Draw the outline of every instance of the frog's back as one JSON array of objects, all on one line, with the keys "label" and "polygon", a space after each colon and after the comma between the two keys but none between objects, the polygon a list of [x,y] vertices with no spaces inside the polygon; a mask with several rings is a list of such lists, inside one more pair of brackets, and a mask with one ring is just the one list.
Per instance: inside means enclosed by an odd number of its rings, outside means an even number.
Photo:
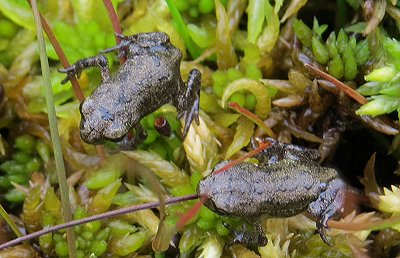
[{"label": "frog's back", "polygon": [[259,191],[264,187],[263,197],[259,204],[259,209],[268,216],[273,217],[286,217],[295,215],[307,209],[309,203],[317,199],[320,194],[326,186],[329,181],[337,177],[337,171],[333,169],[320,166],[319,164],[312,162],[299,162],[291,160],[283,160],[273,165],[269,166],[264,174],[259,173],[265,184],[265,186],[257,185]]},{"label": "frog's back", "polygon": [[114,80],[118,83],[113,83],[115,88],[115,84],[119,85],[119,92],[129,96],[135,101],[130,104],[135,106],[135,108],[130,108],[142,113],[147,114],[152,112],[161,106],[171,101],[176,93],[181,84],[183,84],[180,77],[179,64],[177,65],[172,62],[167,62],[162,56],[154,55],[138,55],[130,58],[124,63],[119,71],[115,75]]},{"label": "frog's back", "polygon": [[120,69],[116,75],[115,73],[115,78],[126,91],[133,91],[137,92],[144,91],[148,88],[155,87],[160,88],[161,85],[177,83],[173,78],[180,79],[179,70],[179,66],[174,66],[172,62],[167,62],[157,56],[150,56],[146,55],[142,56],[141,55],[132,57],[125,62]]},{"label": "frog's back", "polygon": [[243,217],[257,217],[263,215],[271,217],[285,217],[292,216],[306,210],[309,203],[318,198],[322,187],[324,187],[325,177],[335,177],[335,171],[333,170],[326,172],[317,164],[303,164],[289,160],[279,162],[269,167],[259,167],[250,163],[241,163],[223,173],[211,176],[202,182],[199,189],[199,193],[209,191],[210,198],[214,203],[210,206],[215,206],[215,211],[225,215]]}]

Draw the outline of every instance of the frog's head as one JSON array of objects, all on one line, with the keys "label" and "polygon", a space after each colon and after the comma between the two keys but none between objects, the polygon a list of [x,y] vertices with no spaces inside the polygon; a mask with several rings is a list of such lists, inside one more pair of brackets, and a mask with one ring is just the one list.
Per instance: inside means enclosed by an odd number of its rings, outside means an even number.
[{"label": "frog's head", "polygon": [[95,101],[89,97],[81,105],[80,110],[81,114],[80,133],[81,137],[86,143],[93,144],[100,144],[107,140],[116,141],[120,141],[128,132],[130,127],[125,116],[120,116],[116,110],[112,108],[112,105],[108,105],[111,100]]},{"label": "frog's head", "polygon": [[[221,200],[227,199],[223,197],[225,191],[221,191],[217,186],[221,185],[220,179],[222,179],[217,175],[210,174],[210,175],[201,180],[198,185],[197,191],[199,198],[206,207],[211,210],[221,215],[229,215],[229,212],[225,211],[223,203],[221,205]],[[224,164],[228,162],[226,162],[219,162]]]},{"label": "frog's head", "polygon": [[221,207],[217,207],[219,206],[215,203],[215,196],[212,191],[211,187],[212,185],[209,179],[210,178],[207,178],[200,181],[198,186],[197,191],[199,198],[204,205],[206,207],[216,213],[220,215],[227,215]]}]

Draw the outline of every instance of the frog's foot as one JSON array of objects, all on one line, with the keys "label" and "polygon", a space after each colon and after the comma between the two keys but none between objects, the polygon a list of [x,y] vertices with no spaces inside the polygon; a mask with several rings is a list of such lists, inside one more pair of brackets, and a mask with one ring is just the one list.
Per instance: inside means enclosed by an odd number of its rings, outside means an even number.
[{"label": "frog's foot", "polygon": [[316,226],[321,238],[326,244],[331,245],[324,231],[328,228],[327,222],[342,208],[344,200],[344,195],[346,186],[344,182],[340,178],[336,178],[329,182],[327,187],[325,191],[320,194],[317,200],[309,204],[308,211],[313,215],[317,217]]},{"label": "frog's foot", "polygon": [[62,73],[67,73],[67,78],[63,79],[61,83],[64,84],[69,81],[72,77],[76,76],[79,78],[80,76],[82,71],[87,68],[97,66],[99,67],[101,71],[102,81],[105,81],[110,79],[110,75],[107,58],[106,57],[102,55],[98,55],[98,56],[91,57],[79,60],[74,64],[71,66],[64,69],[59,69],[58,71]]},{"label": "frog's foot", "polygon": [[[104,50],[99,53],[109,53],[115,51],[119,51],[119,57],[123,57],[127,58],[127,54],[130,53],[135,54],[137,50],[139,54],[144,51],[143,48],[148,48],[168,43],[170,40],[169,36],[165,33],[161,32],[150,32],[148,33],[142,33],[129,36],[126,36],[122,34],[116,33],[116,36],[120,39],[120,43],[113,47]],[[138,48],[132,47],[128,50],[129,45],[135,46],[134,45],[138,46]]]},{"label": "frog's foot", "polygon": [[122,150],[131,150],[135,149],[139,145],[147,138],[147,134],[143,127],[142,127],[139,122],[139,125],[135,127],[135,132],[134,137],[130,131],[118,144]]},{"label": "frog's foot", "polygon": [[247,230],[245,224],[242,231],[238,231],[235,229],[229,224],[224,222],[223,225],[230,231],[233,236],[233,243],[243,243],[252,246],[263,246],[267,245],[268,241],[263,231],[261,224],[257,221],[258,222],[254,222],[254,231],[256,232],[250,232]]},{"label": "frog's foot", "polygon": [[133,39],[136,35],[131,36],[129,37],[125,36],[122,34],[116,33],[116,36],[120,39],[120,43],[117,45],[113,47],[105,49],[99,52],[102,54],[110,53],[111,52],[117,51],[119,52],[118,57],[126,57],[127,53],[127,47],[134,41]]},{"label": "frog's foot", "polygon": [[178,110],[178,119],[183,117],[185,121],[185,124],[182,135],[183,140],[185,138],[193,119],[199,124],[199,114],[198,116],[199,108],[200,89],[201,81],[201,73],[196,69],[192,69],[189,74],[189,78],[186,84],[186,88],[184,92],[180,92],[177,101],[176,106]]}]

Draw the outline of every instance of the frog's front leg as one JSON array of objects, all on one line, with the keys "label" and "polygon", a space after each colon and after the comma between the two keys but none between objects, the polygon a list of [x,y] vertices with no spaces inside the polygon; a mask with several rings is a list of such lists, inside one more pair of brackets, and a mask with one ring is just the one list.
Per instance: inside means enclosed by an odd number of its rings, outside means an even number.
[{"label": "frog's front leg", "polygon": [[230,224],[226,223],[222,224],[230,231],[233,236],[233,243],[243,243],[247,245],[254,246],[263,246],[267,245],[268,241],[267,237],[266,237],[263,229],[259,220],[258,219],[256,220],[252,220],[251,222],[252,226],[253,224],[254,232],[252,232],[248,231],[246,226],[244,224],[243,229],[244,230],[239,231],[233,228]]},{"label": "frog's front leg", "polygon": [[66,73],[67,73],[67,77],[63,80],[62,79],[62,84],[64,84],[74,76],[80,77],[81,72],[85,69],[91,67],[98,66],[100,69],[101,73],[102,81],[106,81],[110,79],[110,73],[108,65],[108,61],[106,57],[103,55],[97,55],[99,56],[95,56],[79,60],[74,64],[71,66],[64,69],[59,69],[59,72]]},{"label": "frog's front leg", "polygon": [[317,217],[316,226],[321,238],[326,244],[331,245],[328,240],[325,234],[325,229],[329,228],[327,225],[328,220],[334,216],[342,207],[344,202],[344,197],[345,193],[346,185],[342,179],[338,178],[329,181],[325,189],[319,196],[317,200],[309,204],[308,211],[313,215]]},{"label": "frog's front leg", "polygon": [[185,88],[181,89],[180,90],[179,94],[174,101],[174,105],[178,108],[178,119],[183,117],[185,121],[184,129],[182,134],[182,138],[184,139],[194,118],[197,124],[199,124],[199,118],[198,114],[199,108],[200,88],[201,82],[201,73],[196,68],[190,71],[188,80]]}]

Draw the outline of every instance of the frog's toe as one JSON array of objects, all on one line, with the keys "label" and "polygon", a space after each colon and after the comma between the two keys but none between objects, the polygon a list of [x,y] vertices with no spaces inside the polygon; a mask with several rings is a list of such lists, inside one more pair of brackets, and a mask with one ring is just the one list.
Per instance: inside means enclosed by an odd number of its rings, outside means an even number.
[{"label": "frog's toe", "polygon": [[186,136],[191,124],[193,120],[195,120],[197,125],[199,125],[199,115],[198,113],[199,103],[197,98],[190,109],[182,112],[179,112],[178,117],[178,119],[183,118],[185,122],[184,128],[182,134],[182,139],[185,139]]},{"label": "frog's toe", "polygon": [[71,77],[67,75],[61,82],[61,84],[66,84],[69,80],[70,82]]},{"label": "frog's toe", "polygon": [[67,74],[66,78],[65,78],[60,82],[63,84],[67,83],[72,78],[75,76],[80,77],[82,71],[79,69],[74,65],[71,66],[63,69],[58,69],[58,72],[62,73],[66,73]]},{"label": "frog's toe", "polygon": [[324,243],[326,243],[328,245],[332,246],[332,244],[328,238],[326,234],[326,229],[328,228],[327,224],[328,218],[325,218],[317,220],[316,225],[318,232],[320,236]]}]

